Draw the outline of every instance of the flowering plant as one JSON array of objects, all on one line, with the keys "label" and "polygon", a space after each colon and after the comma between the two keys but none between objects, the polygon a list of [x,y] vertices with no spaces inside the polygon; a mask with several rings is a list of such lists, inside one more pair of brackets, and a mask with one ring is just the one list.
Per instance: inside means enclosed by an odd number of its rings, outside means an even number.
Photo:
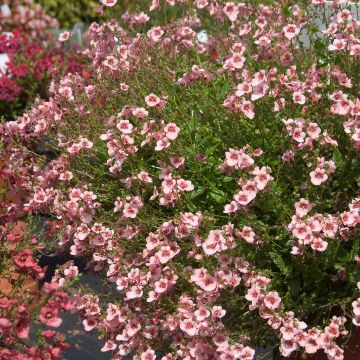
[{"label": "flowering plant", "polygon": [[59,25],[56,19],[48,15],[43,8],[32,0],[7,0],[2,2],[2,6],[0,13],[0,32],[11,32],[16,29],[20,28],[32,38],[43,41],[49,39],[49,34],[46,30],[58,28]]},{"label": "flowering plant", "polygon": [[47,91],[51,77],[63,73],[72,72],[76,72],[80,70],[80,62],[72,50],[66,51],[42,44],[37,41],[32,41],[21,29],[13,31],[12,35],[4,34],[0,35],[0,53],[4,53],[8,55],[9,59],[4,70],[0,70],[0,113],[7,119],[11,119],[20,114],[31,104],[36,96],[40,96],[45,99],[48,95]]},{"label": "flowering plant", "polygon": [[[317,13],[327,15],[323,0],[304,1],[304,6],[273,2],[269,5],[201,0],[167,2],[161,6],[179,6],[181,16],[173,21],[146,28],[150,15],[143,13],[125,15],[123,28],[114,19],[101,25],[93,23],[88,30],[89,44],[81,53],[88,58],[86,71],[52,82],[50,101],[39,102],[27,113],[2,127],[3,142],[12,155],[5,167],[7,173],[17,175],[17,186],[27,194],[21,209],[29,213],[47,213],[53,217],[52,225],[56,230],[58,247],[76,257],[86,257],[88,269],[105,278],[103,293],[94,293],[80,288],[74,302],[86,331],[97,330],[105,342],[102,351],[111,351],[115,360],[131,354],[137,359],[233,359],[252,360],[255,355],[254,347],[259,344],[276,344],[276,357],[289,357],[298,352],[310,355],[322,350],[330,360],[343,360],[344,352],[337,340],[360,324],[359,213],[360,140],[359,59],[359,23],[343,1],[333,1],[329,22],[320,37],[313,20]],[[47,160],[27,150],[26,145],[45,137],[56,158]],[[117,0],[102,0],[103,5],[113,10]],[[160,10],[160,1],[153,0],[149,12]],[[70,33],[60,37],[66,42]]]}]

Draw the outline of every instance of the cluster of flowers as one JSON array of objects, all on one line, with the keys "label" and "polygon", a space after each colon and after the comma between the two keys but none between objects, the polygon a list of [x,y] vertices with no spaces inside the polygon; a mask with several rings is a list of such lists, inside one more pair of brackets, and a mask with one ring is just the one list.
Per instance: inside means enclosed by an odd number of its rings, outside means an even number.
[{"label": "cluster of flowers", "polygon": [[[14,121],[1,125],[0,133],[6,149],[12,152],[11,158],[3,167],[15,186],[25,191],[25,200],[17,205],[20,211],[48,213],[60,249],[87,260],[87,268],[100,276],[105,273],[109,292],[94,294],[83,289],[74,297],[75,305],[86,331],[96,330],[106,342],[101,351],[111,351],[115,360],[130,354],[136,359],[154,360],[160,352],[163,360],[188,359],[252,360],[257,339],[252,339],[253,325],[238,328],[239,318],[258,308],[259,321],[266,321],[279,340],[281,356],[289,357],[296,351],[312,354],[323,349],[330,360],[344,360],[344,353],[335,340],[348,333],[345,315],[358,295],[353,291],[344,295],[327,280],[334,271],[334,258],[355,274],[347,283],[352,289],[358,272],[354,265],[359,217],[359,184],[355,181],[358,163],[359,101],[356,97],[353,62],[346,63],[347,56],[334,59],[325,50],[330,66],[320,66],[324,59],[313,49],[306,50],[313,55],[307,62],[297,41],[300,32],[307,24],[306,10],[297,5],[287,8],[275,3],[270,6],[208,0],[186,1],[167,0],[165,6],[189,6],[191,14],[167,24],[145,29],[143,36],[132,29],[139,24],[146,26],[149,16],[144,13],[125,16],[126,30],[113,20],[88,28],[88,46],[81,51],[86,60],[86,72],[69,74],[51,84],[49,101],[37,101],[31,110]],[[330,293],[343,297],[344,312],[327,317],[336,304],[321,303],[317,309],[326,308],[319,323],[303,312],[301,300],[307,301],[306,287],[298,289],[302,295],[292,302],[286,286],[280,286],[289,279],[274,270],[271,260],[281,258],[274,265],[291,267],[301,283],[308,280],[296,271],[301,258],[307,277],[313,281],[312,267],[318,269]],[[347,1],[333,1],[334,21],[339,22],[335,40],[346,39],[351,55],[356,60],[357,22],[339,7]],[[51,326],[59,325],[59,310],[71,308],[56,298],[50,301],[40,320]],[[47,161],[27,150],[33,142],[40,141],[46,136],[57,157]],[[52,286],[60,291],[79,271],[70,263],[55,274]],[[206,39],[198,38],[197,30],[211,22],[220,28],[216,38],[209,32]],[[245,302],[245,311],[237,313],[236,324],[231,323],[227,300],[235,304],[235,313]],[[13,255],[26,268],[33,255],[25,251]],[[345,166],[329,159],[334,149],[343,154]],[[161,11],[160,2],[153,0],[149,11]],[[353,325],[358,325],[358,304],[355,300]],[[117,0],[101,0],[104,6],[114,7]],[[60,36],[60,42],[67,42],[70,33]],[[312,208],[320,209],[318,214],[309,215]],[[311,173],[303,160],[315,168]],[[307,322],[297,319],[299,311]],[[344,130],[337,124],[344,118]],[[313,4],[322,6],[324,2],[316,0]]]},{"label": "cluster of flowers", "polygon": [[343,124],[345,132],[349,135],[355,148],[360,148],[360,119],[359,121],[360,113],[360,99],[355,97],[352,101],[347,94],[339,90],[330,95],[330,98],[333,102],[330,112],[333,114],[339,115],[347,119]]},{"label": "cluster of flowers", "polygon": [[238,183],[241,187],[241,191],[236,194],[233,201],[225,206],[224,213],[228,214],[237,212],[242,206],[246,206],[255,199],[258,192],[263,190],[267,187],[268,183],[274,179],[269,173],[270,169],[265,166],[261,168],[257,166],[253,168],[254,160],[250,155],[255,156],[261,156],[263,150],[259,149],[255,150],[252,154],[248,155],[246,152],[248,146],[246,146],[240,150],[230,149],[226,154],[226,158],[224,162],[220,167],[220,171],[229,175],[235,170],[244,170],[250,175],[255,176],[251,179],[241,178],[238,179]]},{"label": "cluster of flowers", "polygon": [[[49,282],[45,282],[40,290],[36,282],[45,276],[46,268],[39,266],[37,253],[42,247],[36,238],[27,239],[23,231],[16,228],[13,223],[2,224],[2,232],[0,241],[2,249],[2,268],[0,274],[1,293],[0,304],[0,316],[1,346],[0,355],[1,359],[11,359],[15,358],[28,359],[57,359],[62,351],[69,347],[60,333],[51,329],[59,327],[62,321],[60,317],[61,312],[73,310],[74,306],[68,294],[63,288],[68,280],[72,279],[76,275],[65,277],[61,283],[57,283],[55,277]],[[50,329],[43,328],[35,341],[30,335],[30,327],[36,327],[36,321],[43,325],[50,327]],[[71,269],[70,265],[65,273]]]},{"label": "cluster of flowers", "polygon": [[79,68],[79,64],[75,57],[71,57],[65,58],[65,52],[54,48],[53,49],[44,47],[38,42],[31,41],[23,30],[17,28],[11,35],[3,33],[0,37],[0,52],[8,54],[9,59],[6,70],[2,73],[0,78],[1,94],[0,101],[12,102],[16,100],[17,96],[27,90],[28,85],[34,82],[39,84],[35,92],[45,90],[41,87],[46,88],[46,80],[49,76],[51,71],[55,69],[57,65],[63,66],[65,72],[76,72]]},{"label": "cluster of flowers", "polygon": [[318,251],[325,251],[329,243],[323,238],[336,239],[339,233],[341,238],[346,239],[349,235],[350,231],[354,231],[355,227],[359,224],[359,211],[358,207],[359,199],[355,198],[349,205],[349,211],[344,211],[337,216],[331,215],[325,216],[321,214],[316,214],[311,216],[307,216],[314,206],[307,199],[301,199],[295,205],[296,212],[288,226],[289,230],[297,241],[299,246],[292,246],[291,254],[302,256],[303,254],[305,245],[310,245],[313,250]]},{"label": "cluster of flowers", "polygon": [[269,291],[268,288],[272,280],[246,268],[242,270],[245,274],[245,285],[249,288],[245,297],[251,303],[250,308],[252,311],[258,309],[260,316],[267,321],[269,325],[276,333],[281,340],[280,347],[280,352],[284,357],[288,357],[293,353],[300,348],[304,349],[305,353],[310,354],[315,354],[318,350],[323,349],[329,360],[340,360],[344,359],[344,350],[339,347],[336,343],[336,339],[341,336],[345,336],[348,332],[344,326],[347,320],[345,317],[341,317],[333,316],[329,324],[325,327],[323,331],[315,327],[309,329],[306,323],[296,318],[292,311],[282,312],[282,301],[278,293],[274,291]]},{"label": "cluster of flowers", "polygon": [[3,33],[0,37],[0,51],[8,55],[9,59],[6,65],[6,69],[1,71],[0,76],[0,106],[3,114],[12,117],[17,113],[21,113],[34,99],[37,96],[47,97],[47,92],[51,77],[56,76],[63,73],[80,71],[81,67],[78,57],[70,51],[66,52],[63,50],[50,47],[43,45],[37,40],[31,40],[23,30],[17,28],[11,35]]},{"label": "cluster of flowers", "polygon": [[[107,273],[108,279],[116,284],[119,291],[124,294],[125,303],[121,306],[112,303],[108,303],[105,315],[102,315],[98,297],[89,295],[78,296],[77,306],[80,311],[86,331],[106,329],[107,340],[101,351],[116,351],[115,358],[121,358],[137,349],[142,349],[140,359],[156,359],[155,352],[148,343],[155,340],[161,334],[166,339],[171,339],[172,347],[177,348],[176,357],[183,358],[197,358],[202,356],[248,360],[253,359],[254,350],[239,343],[229,344],[229,338],[222,331],[224,327],[221,320],[227,312],[220,306],[213,305],[209,308],[206,303],[215,301],[220,295],[219,290],[227,287],[236,288],[241,282],[236,270],[230,270],[232,259],[224,255],[220,258],[221,268],[212,274],[204,268],[193,269],[188,265],[184,270],[184,274],[188,274],[190,283],[194,283],[198,288],[198,295],[195,299],[183,294],[178,300],[175,313],[162,317],[160,303],[176,289],[179,277],[169,265],[172,259],[178,255],[181,249],[176,241],[197,235],[202,218],[200,214],[182,213],[179,220],[163,223],[157,233],[151,233],[147,236],[146,245],[142,252],[142,259],[138,258],[138,266],[125,265],[118,256],[120,250],[114,240],[110,240],[97,249],[100,252],[93,256],[97,272],[109,263]],[[156,309],[157,317],[152,319],[138,311],[143,298]],[[127,226],[126,233],[119,230],[128,240],[134,239],[139,230]],[[201,241],[199,238],[192,253],[201,259]],[[169,352],[162,359],[171,359],[176,358]],[[109,256],[109,251],[118,250],[115,256]],[[106,232],[105,226],[99,226],[99,230]],[[231,225],[227,231],[231,233]],[[107,251],[103,251],[105,244]]]},{"label": "cluster of flowers", "polygon": [[41,5],[36,3],[32,0],[6,0],[3,4],[2,11],[0,11],[0,33],[5,32],[11,32],[19,28],[23,29],[24,32],[37,41],[42,40],[48,40],[49,35],[46,31],[50,29],[57,29],[59,26],[58,21],[54,18],[48,15]]}]

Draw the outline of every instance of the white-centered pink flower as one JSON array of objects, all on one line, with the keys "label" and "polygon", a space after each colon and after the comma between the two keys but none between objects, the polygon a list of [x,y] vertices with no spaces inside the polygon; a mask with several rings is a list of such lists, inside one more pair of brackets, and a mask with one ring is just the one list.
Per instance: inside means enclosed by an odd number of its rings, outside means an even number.
[{"label": "white-centered pink flower", "polygon": [[68,40],[71,37],[72,33],[68,31],[65,31],[61,33],[60,34],[58,38],[58,39],[60,42],[64,42]]},{"label": "white-centered pink flower", "polygon": [[224,7],[223,10],[223,11],[230,21],[234,22],[237,19],[239,10],[237,5],[234,4],[236,3],[231,2],[227,2]]},{"label": "white-centered pink flower", "polygon": [[283,32],[285,37],[290,40],[294,40],[297,36],[299,32],[299,30],[296,25],[292,24],[288,24],[283,28]]},{"label": "white-centered pink flower", "polygon": [[317,167],[314,171],[310,172],[310,176],[312,184],[318,186],[320,185],[328,179],[328,175],[327,175],[325,170],[322,168]]},{"label": "white-centered pink flower", "polygon": [[177,138],[180,131],[180,128],[174,123],[169,123],[165,126],[164,130],[167,138],[171,140],[175,140]]}]

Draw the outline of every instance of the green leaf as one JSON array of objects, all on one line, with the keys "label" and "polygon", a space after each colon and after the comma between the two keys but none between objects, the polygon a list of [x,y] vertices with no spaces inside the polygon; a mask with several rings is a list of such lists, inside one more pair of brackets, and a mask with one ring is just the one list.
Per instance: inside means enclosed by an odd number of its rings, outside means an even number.
[{"label": "green leaf", "polygon": [[230,182],[234,179],[232,177],[226,176],[223,178],[223,182],[226,183]]},{"label": "green leaf", "polygon": [[209,196],[218,203],[223,203],[225,199],[224,195],[225,195],[224,193],[219,191],[220,192],[211,192],[210,191]]},{"label": "green leaf", "polygon": [[282,274],[288,274],[290,271],[289,267],[287,266],[280,255],[272,252],[269,253],[269,254],[274,264],[278,267]]},{"label": "green leaf", "polygon": [[333,160],[338,168],[340,166],[343,164],[343,157],[340,151],[336,148],[335,149],[333,153]]},{"label": "green leaf", "polygon": [[203,188],[199,188],[196,190],[191,192],[190,194],[190,198],[193,199],[199,196],[205,192],[205,189]]}]

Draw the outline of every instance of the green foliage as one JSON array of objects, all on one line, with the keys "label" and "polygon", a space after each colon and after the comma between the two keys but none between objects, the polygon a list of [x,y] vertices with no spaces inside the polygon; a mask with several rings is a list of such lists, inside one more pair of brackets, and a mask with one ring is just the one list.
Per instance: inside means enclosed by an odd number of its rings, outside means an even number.
[{"label": "green foliage", "polygon": [[98,15],[94,10],[100,6],[99,0],[79,0],[75,1],[61,0],[37,0],[49,14],[57,19],[60,23],[60,27],[65,28],[72,28],[76,23],[81,22],[88,24],[94,21],[99,21],[100,17]]}]

